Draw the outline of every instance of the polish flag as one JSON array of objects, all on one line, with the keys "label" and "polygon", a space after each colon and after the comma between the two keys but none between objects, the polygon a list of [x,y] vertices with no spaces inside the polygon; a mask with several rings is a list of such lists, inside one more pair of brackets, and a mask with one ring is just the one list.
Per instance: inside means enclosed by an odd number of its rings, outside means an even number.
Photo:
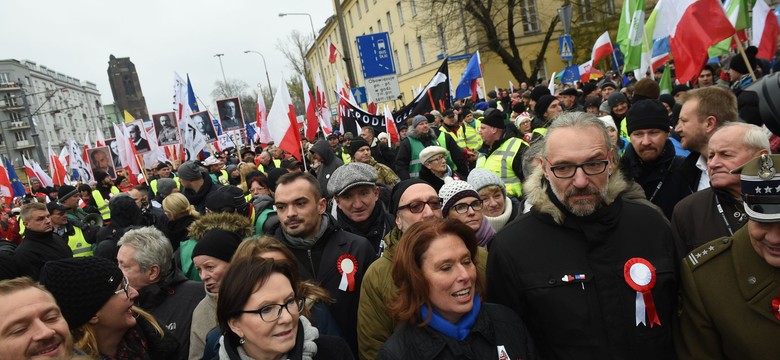
[{"label": "polish flag", "polygon": [[377,105],[373,100],[370,95],[371,94],[367,94],[367,104],[368,102],[367,108],[367,112],[373,115],[375,114],[378,115],[378,109]]},{"label": "polish flag", "polygon": [[60,160],[58,156],[54,153],[52,149],[51,144],[48,145],[49,167],[51,170],[52,176],[52,180],[55,185],[61,186],[65,184],[67,173],[63,164]]},{"label": "polish flag", "polygon": [[7,205],[11,205],[13,198],[13,193],[11,183],[8,174],[3,166],[0,166],[0,197],[1,195],[3,200]]},{"label": "polish flag", "polygon": [[106,143],[104,135],[101,128],[97,126],[96,131],[96,147],[99,147],[106,146]]},{"label": "polish flag", "polygon": [[360,107],[357,103],[356,99],[350,90],[349,85],[341,81],[340,75],[337,70],[336,75],[336,81],[337,87],[336,91],[342,96],[347,99],[352,104],[356,107]]},{"label": "polish flag", "polygon": [[757,58],[772,59],[777,49],[778,36],[780,33],[780,27],[778,23],[778,19],[764,0],[756,0],[753,10],[752,36],[753,35],[752,43],[758,47],[758,51]]},{"label": "polish flag", "polygon": [[274,142],[277,146],[293,155],[299,161],[301,161],[301,139],[298,124],[293,106],[286,83],[283,79],[275,95],[274,100],[268,115],[268,124],[271,137]]},{"label": "polish flag", "polygon": [[332,131],[331,126],[331,114],[328,103],[326,97],[326,93],[324,89],[323,83],[318,72],[315,77],[315,86],[316,100],[320,125],[325,135],[329,135]]},{"label": "polish flag", "polygon": [[38,163],[31,159],[27,159],[23,157],[24,168],[28,178],[36,177],[40,180],[42,185],[47,187],[51,187],[54,185],[51,177],[44,171],[42,169]]},{"label": "polish flag", "polygon": [[271,137],[268,129],[267,118],[267,111],[264,100],[262,94],[262,86],[258,83],[258,95],[256,105],[256,123],[258,130],[259,142],[265,144],[271,141]]},{"label": "polish flag", "polygon": [[392,114],[387,106],[388,105],[384,105],[384,113],[386,125],[386,131],[389,136],[389,145],[400,142],[400,137],[394,120]]},{"label": "polish flag", "polygon": [[313,94],[308,87],[305,77],[301,76],[302,88],[306,113],[305,130],[305,137],[308,139],[316,139],[319,121],[318,120],[316,108],[316,101]]},{"label": "polish flag", "polygon": [[596,41],[593,47],[591,59],[592,59],[592,64],[596,65],[603,58],[609,55],[613,54],[613,47],[610,38],[609,34],[606,30]]},{"label": "polish flag", "polygon": [[593,60],[591,60],[579,65],[578,68],[581,80],[584,83],[588,82],[590,77],[590,73],[592,68]]},{"label": "polish flag", "polygon": [[669,19],[672,27],[670,43],[672,55],[674,59],[677,80],[681,83],[687,82],[699,75],[701,69],[708,59],[708,49],[719,42],[732,36],[735,32],[734,27],[726,16],[719,0],[678,0],[671,3],[675,11],[669,13],[676,18]]},{"label": "polish flag", "polygon": [[336,62],[337,54],[337,50],[334,44],[329,41],[329,56],[328,60],[330,64],[334,64]]},{"label": "polish flag", "polygon": [[134,146],[127,133],[126,125],[124,124],[120,127],[114,124],[115,134],[120,156],[120,162],[127,173],[134,175],[140,174],[138,163],[136,157],[136,151]]}]

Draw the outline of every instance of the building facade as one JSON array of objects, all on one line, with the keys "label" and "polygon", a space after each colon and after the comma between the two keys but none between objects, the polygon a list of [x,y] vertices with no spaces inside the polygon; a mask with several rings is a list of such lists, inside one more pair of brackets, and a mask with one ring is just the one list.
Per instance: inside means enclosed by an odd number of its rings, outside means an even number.
[{"label": "building facade", "polygon": [[[483,69],[483,84],[485,92],[497,88],[508,88],[511,80],[516,88],[520,84],[510,72],[506,64],[493,52],[487,50],[483,31],[475,27],[472,21],[458,8],[437,20],[423,6],[426,0],[341,0],[341,14],[348,41],[346,49],[342,42],[336,15],[329,18],[306,56],[311,68],[320,73],[330,95],[336,88],[336,72],[342,81],[347,81],[347,71],[343,58],[345,54],[350,54],[356,82],[353,87],[365,84],[361,69],[359,55],[355,39],[357,36],[388,31],[403,102],[409,102],[418,88],[427,84],[445,58],[454,56],[461,59],[449,62],[449,71],[453,88],[457,86],[471,54],[479,50]],[[517,0],[519,20],[514,28],[515,37],[526,73],[530,75],[543,44],[547,30],[563,1]],[[537,78],[541,80],[548,79],[552,72],[560,72],[566,65],[559,55],[557,38],[563,33],[559,24],[554,31],[545,52]],[[614,0],[582,0],[574,2],[579,15],[586,23],[589,16],[615,16]],[[330,42],[334,44],[340,54],[335,64],[328,64]],[[329,99],[332,108],[336,108],[336,99]],[[505,19],[496,19],[497,24],[505,23]],[[598,15],[591,14],[592,9],[596,8]]]},{"label": "building facade", "polygon": [[109,66],[107,71],[114,102],[122,114],[126,110],[136,119],[140,119],[151,120],[149,114],[136,69],[134,64],[130,61],[129,57],[120,58],[110,55]]},{"label": "building facade", "polygon": [[[47,168],[48,144],[56,154],[64,147],[71,138],[82,144],[87,137],[94,142],[98,127],[105,133],[108,129],[101,101],[101,95],[94,83],[80,80],[29,60],[0,60],[0,154],[10,159],[17,169],[23,166],[22,157],[34,159],[40,163],[43,168]],[[44,158],[40,160],[35,141],[36,133]]]}]

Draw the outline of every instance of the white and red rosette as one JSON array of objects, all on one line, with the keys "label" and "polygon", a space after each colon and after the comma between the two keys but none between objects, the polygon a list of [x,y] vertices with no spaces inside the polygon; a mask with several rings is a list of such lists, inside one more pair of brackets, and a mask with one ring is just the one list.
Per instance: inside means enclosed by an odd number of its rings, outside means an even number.
[{"label": "white and red rosette", "polygon": [[645,319],[647,318],[650,323],[650,328],[656,324],[661,325],[656,309],[651,291],[656,283],[656,274],[654,266],[648,260],[641,258],[631,258],[624,264],[624,276],[625,280],[630,287],[637,292],[636,297],[635,318],[637,327],[640,323],[647,325]]},{"label": "white and red rosette", "polygon": [[773,299],[771,303],[772,311],[773,315],[779,320],[780,320],[780,296],[778,296]]},{"label": "white and red rosette", "polygon": [[347,291],[351,292],[355,290],[355,274],[357,273],[358,263],[356,259],[353,255],[349,254],[343,254],[338,258],[337,263],[337,268],[342,277],[338,288],[343,291]]}]

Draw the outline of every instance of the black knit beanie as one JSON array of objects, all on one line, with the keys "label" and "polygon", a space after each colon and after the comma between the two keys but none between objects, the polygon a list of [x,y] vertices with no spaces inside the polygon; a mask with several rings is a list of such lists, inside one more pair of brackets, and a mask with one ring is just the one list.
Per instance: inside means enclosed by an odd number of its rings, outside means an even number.
[{"label": "black knit beanie", "polygon": [[533,100],[538,102],[540,98],[544,95],[551,95],[550,91],[547,87],[540,85],[535,87],[531,90],[530,98]]},{"label": "black knit beanie", "polygon": [[418,178],[412,178],[400,182],[396,184],[392,191],[391,198],[390,209],[390,213],[395,215],[398,210],[400,199],[405,191],[410,187],[415,184],[428,184],[428,183]]},{"label": "black knit beanie", "polygon": [[362,147],[367,146],[371,146],[362,138],[359,138],[355,139],[350,142],[349,151],[349,155],[352,156]]},{"label": "black knit beanie", "polygon": [[42,269],[39,281],[46,289],[52,293],[70,329],[76,329],[87,323],[115,293],[123,281],[123,274],[116,264],[106,258],[96,257],[85,257],[71,258],[47,262]]},{"label": "black knit beanie", "polygon": [[668,132],[670,131],[668,112],[659,100],[648,100],[640,101],[632,105],[626,115],[627,129],[629,135],[637,130],[654,129],[659,129]]},{"label": "black knit beanie", "polygon": [[[734,70],[742,75],[750,73],[745,62],[740,54],[736,54],[738,55],[733,56],[729,64],[729,69]],[[750,46],[745,49],[745,53],[749,63],[752,69],[756,70],[756,57],[759,50],[754,46]]]},{"label": "black knit beanie", "polygon": [[489,108],[489,109],[485,111],[483,115],[482,124],[490,126],[494,128],[501,129],[506,129],[506,115],[501,111],[493,108]]},{"label": "black knit beanie", "polygon": [[217,228],[208,231],[199,239],[192,252],[192,258],[202,255],[210,256],[224,261],[229,262],[242,240],[241,236],[237,233]]},{"label": "black knit beanie", "polygon": [[537,116],[544,117],[544,115],[547,110],[556,98],[551,95],[543,95],[537,102],[535,106],[534,110]]}]

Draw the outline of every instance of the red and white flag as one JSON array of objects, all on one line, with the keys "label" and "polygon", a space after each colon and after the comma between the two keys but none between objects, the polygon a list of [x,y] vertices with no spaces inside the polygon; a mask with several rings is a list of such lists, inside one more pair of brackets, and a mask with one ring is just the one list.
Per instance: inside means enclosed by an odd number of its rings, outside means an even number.
[{"label": "red and white flag", "polygon": [[13,198],[13,193],[10,180],[7,172],[5,168],[0,165],[0,196],[2,196],[3,200],[7,205],[11,205]]},{"label": "red and white flag", "polygon": [[672,2],[675,8],[674,15],[680,17],[673,19],[672,23],[675,30],[671,34],[670,44],[672,56],[674,59],[676,76],[679,83],[685,83],[697,77],[708,58],[708,49],[719,42],[730,37],[735,33],[735,29],[727,17],[719,0],[679,0]]},{"label": "red and white flag", "polygon": [[578,68],[580,76],[580,80],[584,83],[588,82],[590,78],[590,74],[592,67],[593,62],[594,61],[590,60],[586,62],[579,65]]},{"label": "red and white flag", "polygon": [[302,87],[305,107],[305,137],[310,140],[316,139],[316,136],[319,124],[316,107],[316,101],[313,94],[308,87],[305,77],[301,76]]},{"label": "red and white flag", "polygon": [[764,0],[757,0],[753,8],[752,42],[758,49],[757,58],[772,59],[777,49],[778,34],[780,36],[780,27],[777,17]]},{"label": "red and white flag", "polygon": [[262,86],[258,83],[258,95],[256,105],[256,123],[258,130],[258,137],[259,143],[265,144],[271,141],[271,137],[268,129],[267,116],[267,111],[263,96]]},{"label": "red and white flag", "polygon": [[31,159],[27,159],[23,156],[23,160],[25,171],[28,176],[28,178],[32,177],[36,177],[40,180],[42,185],[47,187],[51,187],[54,185],[51,177],[42,169],[38,163]]},{"label": "red and white flag", "polygon": [[280,148],[290,153],[299,161],[301,161],[301,139],[296,116],[286,83],[283,79],[275,95],[274,100],[268,115],[268,124],[271,137],[275,144]]},{"label": "red and white flag", "polygon": [[337,54],[337,50],[335,45],[329,41],[329,56],[328,60],[330,64],[334,64],[336,62]]},{"label": "red and white flag", "polygon": [[60,160],[58,156],[54,153],[52,149],[51,144],[48,144],[49,167],[51,171],[52,179],[54,185],[61,186],[66,183],[67,172],[63,164]]},{"label": "red and white flag", "polygon": [[318,112],[318,116],[320,121],[320,125],[322,129],[326,136],[332,133],[331,122],[331,114],[327,100],[326,95],[322,81],[318,72],[315,77],[315,89],[317,106]]},{"label": "red and white flag", "polygon": [[384,105],[384,113],[386,125],[386,131],[389,136],[389,145],[400,142],[400,137],[394,120],[392,114],[387,106],[388,105]]},{"label": "red and white flag", "polygon": [[603,58],[609,55],[613,54],[613,47],[610,38],[609,34],[606,30],[596,41],[593,47],[591,59],[592,59],[592,64],[595,65]]},{"label": "red and white flag", "polygon": [[356,107],[360,107],[359,106],[356,99],[350,90],[348,84],[342,82],[338,71],[336,71],[336,81],[337,87],[336,91],[342,96],[347,99],[352,104]]},{"label": "red and white flag", "polygon": [[378,111],[378,107],[371,97],[370,94],[366,94],[367,98],[367,112],[373,115],[381,115]]},{"label": "red and white flag", "polygon": [[106,143],[104,135],[101,128],[98,126],[96,129],[96,147],[99,147],[106,146]]},{"label": "red and white flag", "polygon": [[140,172],[140,171],[136,157],[136,151],[132,141],[131,141],[126,128],[126,124],[122,123],[120,127],[114,124],[114,126],[119,153],[122,166],[128,174],[128,179],[130,175],[137,176]]}]

